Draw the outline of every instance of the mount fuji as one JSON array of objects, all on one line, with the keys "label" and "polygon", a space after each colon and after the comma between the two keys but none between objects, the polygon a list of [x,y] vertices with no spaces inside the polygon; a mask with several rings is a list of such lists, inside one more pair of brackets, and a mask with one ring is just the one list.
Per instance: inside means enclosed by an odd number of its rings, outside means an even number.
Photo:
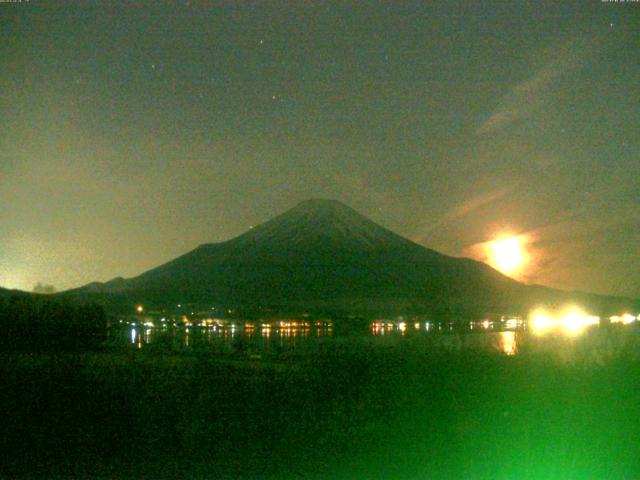
[{"label": "mount fuji", "polygon": [[625,299],[567,292],[539,286],[529,286],[513,280],[481,262],[444,255],[410,241],[375,223],[339,201],[314,199],[306,201],[235,238],[221,243],[204,244],[180,257],[131,279],[118,278],[105,283],[95,283],[59,294],[64,297],[97,301],[115,309],[132,311],[133,305],[141,303],[159,308],[170,308],[179,304],[204,305],[222,305],[251,311],[302,312],[307,311],[375,313],[404,312],[472,316],[493,313],[521,313],[535,304],[579,301],[601,311]]}]

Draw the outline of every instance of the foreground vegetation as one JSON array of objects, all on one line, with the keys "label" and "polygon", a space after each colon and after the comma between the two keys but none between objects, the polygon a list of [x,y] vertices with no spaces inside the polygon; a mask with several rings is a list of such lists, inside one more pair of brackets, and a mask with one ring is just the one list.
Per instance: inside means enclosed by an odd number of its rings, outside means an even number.
[{"label": "foreground vegetation", "polygon": [[32,351],[88,350],[97,348],[103,344],[107,336],[108,324],[104,309],[97,305],[64,303],[43,295],[23,295],[0,297],[0,351]]},{"label": "foreground vegetation", "polygon": [[36,353],[4,352],[0,359],[0,476],[14,478],[399,478],[539,479],[636,478],[640,472],[635,439],[640,438],[640,360],[630,350],[600,361],[563,362],[522,350],[516,357],[476,351],[454,352],[427,347],[418,339],[377,347],[365,340],[329,341],[312,353],[255,359],[236,354],[214,355],[203,352],[183,352],[119,350],[96,352]]}]

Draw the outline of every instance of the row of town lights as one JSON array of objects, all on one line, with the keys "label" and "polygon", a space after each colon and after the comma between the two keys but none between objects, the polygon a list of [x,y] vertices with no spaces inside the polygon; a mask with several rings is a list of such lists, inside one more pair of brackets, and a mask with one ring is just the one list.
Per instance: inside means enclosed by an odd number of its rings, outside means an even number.
[{"label": "row of town lights", "polygon": [[[586,314],[578,308],[570,308],[564,312],[561,316],[554,316],[541,309],[534,311],[529,318],[529,322],[533,327],[534,331],[538,333],[543,333],[557,327],[561,327],[571,333],[576,333],[580,331],[585,327],[592,325],[596,325],[600,323],[600,317]],[[640,319],[640,315],[635,316],[625,312],[623,315],[614,315],[609,318],[610,322],[614,324],[619,323],[626,325]],[[507,327],[511,327],[516,326],[517,319],[509,319],[507,322]],[[398,329],[402,332],[406,331],[406,323],[401,321],[398,325]],[[141,315],[144,311],[144,306],[139,304],[136,308],[136,312]],[[481,325],[486,329],[493,323],[486,320]],[[376,322],[374,327],[384,328],[384,324],[380,324]],[[288,326],[297,326],[296,322],[288,322]],[[413,328],[420,329],[420,324],[416,323]],[[428,322],[425,326],[428,331],[429,327]],[[392,328],[392,323],[386,326]],[[280,326],[285,326],[282,321]],[[177,307],[181,307],[180,303]]]}]

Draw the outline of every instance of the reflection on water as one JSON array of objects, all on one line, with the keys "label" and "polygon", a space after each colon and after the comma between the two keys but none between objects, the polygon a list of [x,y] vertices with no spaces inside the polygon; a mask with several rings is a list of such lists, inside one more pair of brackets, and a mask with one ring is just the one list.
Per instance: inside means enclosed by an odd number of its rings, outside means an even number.
[{"label": "reflection on water", "polygon": [[333,324],[329,322],[283,322],[273,324],[263,323],[239,323],[194,325],[190,322],[190,326],[172,325],[149,326],[140,332],[137,325],[130,325],[125,331],[131,345],[140,348],[147,346],[198,348],[205,346],[216,347],[226,349],[247,347],[262,349],[273,347],[278,348],[293,348],[312,339],[324,338],[333,336]]},{"label": "reflection on water", "polygon": [[343,321],[335,334],[333,322],[288,321],[256,322],[235,321],[159,323],[154,327],[152,322],[124,324],[121,333],[114,336],[114,341],[135,348],[203,349],[215,352],[245,352],[257,356],[263,352],[314,349],[323,342],[331,340],[344,342],[364,340],[374,345],[425,345],[431,348],[459,351],[468,350],[496,351],[507,356],[515,356],[525,351],[552,355],[570,361],[576,358],[590,358],[597,362],[622,350],[640,345],[640,330],[629,320],[631,316],[615,318],[607,325],[594,324],[593,318],[565,315],[561,321],[540,328],[541,316],[528,323],[519,318],[487,319],[465,323],[393,320],[379,320],[366,324]]},{"label": "reflection on water", "polygon": [[510,331],[504,331],[498,333],[499,342],[498,347],[499,351],[507,355],[511,356],[517,354],[518,348],[516,337],[516,332]]}]

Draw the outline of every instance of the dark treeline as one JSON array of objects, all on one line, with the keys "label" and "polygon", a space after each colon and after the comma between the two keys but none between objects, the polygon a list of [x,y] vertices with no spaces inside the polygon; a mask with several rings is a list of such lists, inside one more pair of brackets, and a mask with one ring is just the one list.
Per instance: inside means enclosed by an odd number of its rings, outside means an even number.
[{"label": "dark treeline", "polygon": [[50,298],[38,296],[13,296],[0,299],[0,350],[54,350],[61,349],[68,350],[89,349],[96,348],[104,341],[107,331],[107,321],[104,309],[97,305],[78,305],[63,303]]}]

